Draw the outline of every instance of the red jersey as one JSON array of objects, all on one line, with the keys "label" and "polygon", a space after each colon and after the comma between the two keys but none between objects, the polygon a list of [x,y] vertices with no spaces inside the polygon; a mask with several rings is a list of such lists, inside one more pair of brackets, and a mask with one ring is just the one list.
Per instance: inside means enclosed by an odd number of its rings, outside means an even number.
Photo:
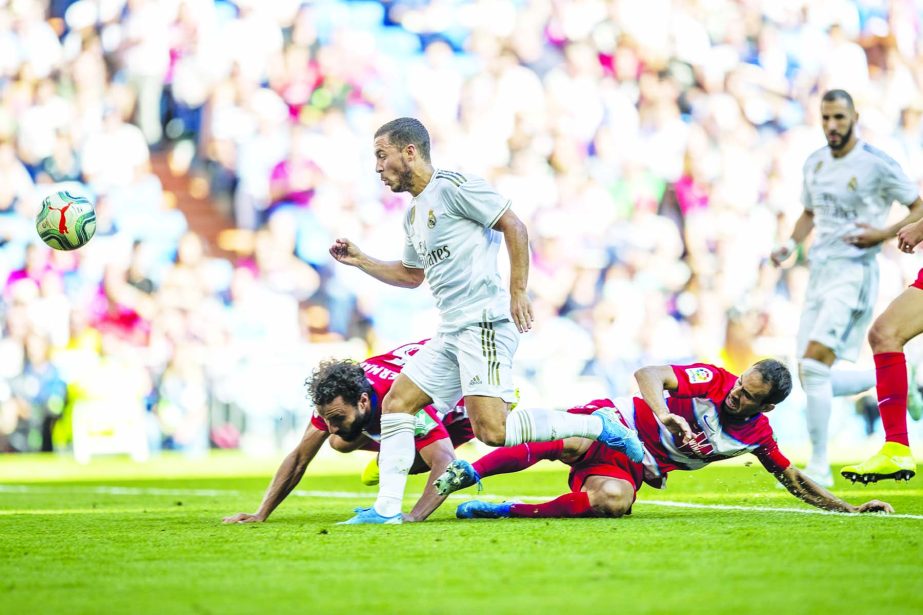
[{"label": "red jersey", "polygon": [[[420,350],[430,340],[423,340],[419,342],[404,345],[384,354],[369,358],[360,363],[372,388],[371,396],[371,410],[366,423],[361,432],[373,441],[362,449],[378,451],[381,431],[381,402],[402,370],[406,360]],[[450,437],[438,414],[433,406],[427,406],[416,414],[415,443],[417,451],[440,439]],[[311,420],[312,426],[323,431],[329,431],[325,421],[315,412]]]},{"label": "red jersey", "polygon": [[737,376],[721,368],[709,364],[697,363],[690,365],[671,365],[680,386],[665,400],[671,412],[685,418],[694,435],[698,450],[678,441],[657,419],[652,410],[642,398],[636,397],[629,400],[597,400],[585,406],[569,409],[572,413],[588,414],[601,407],[616,407],[629,425],[635,427],[647,451],[643,461],[645,482],[657,487],[666,474],[674,469],[687,470],[699,469],[709,463],[752,452],[769,472],[778,473],[792,465],[779,449],[768,419],[761,413],[744,420],[736,419],[724,411],[723,402],[737,381]]}]

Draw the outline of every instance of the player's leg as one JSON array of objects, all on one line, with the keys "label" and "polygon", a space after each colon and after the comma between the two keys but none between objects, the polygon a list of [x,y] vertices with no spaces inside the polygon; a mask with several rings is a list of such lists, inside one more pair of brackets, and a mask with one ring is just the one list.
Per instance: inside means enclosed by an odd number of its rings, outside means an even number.
[{"label": "player's leg", "polygon": [[807,421],[812,453],[805,472],[819,484],[830,487],[833,483],[828,457],[829,428],[833,391],[832,364],[838,359],[855,360],[864,341],[864,333],[871,319],[873,305],[878,286],[878,269],[873,262],[847,263],[836,261],[815,267],[811,272],[810,285],[798,336],[801,358],[799,371],[807,400]]},{"label": "player's leg", "polygon": [[830,348],[811,339],[799,363],[801,382],[806,395],[806,416],[809,437],[812,449],[811,456],[805,471],[816,482],[824,486],[832,486],[833,482],[831,477],[827,450],[829,431],[829,423],[833,393],[831,374],[831,366],[837,357]]},{"label": "player's leg", "polygon": [[476,437],[490,446],[513,446],[526,442],[550,441],[571,437],[581,437],[605,441],[608,446],[629,452],[632,457],[639,460],[643,457],[643,447],[635,432],[617,420],[610,408],[591,415],[581,415],[546,409],[521,409],[512,414],[507,409],[516,399],[512,382],[512,358],[518,344],[518,332],[510,321],[486,323],[467,328],[457,336],[457,356],[466,409]]},{"label": "player's leg", "polygon": [[629,480],[603,475],[590,475],[586,480],[581,490],[564,494],[548,502],[536,504],[512,503],[503,503],[497,504],[475,500],[463,503],[457,509],[456,516],[460,518],[566,518],[589,517],[619,517],[629,512],[635,497],[635,487]]},{"label": "player's leg", "polygon": [[923,332],[923,289],[915,285],[907,289],[892,302],[874,323],[869,333],[869,340],[875,357],[879,408],[886,439],[884,447],[873,457],[860,464],[843,467],[842,474],[847,478],[864,482],[872,482],[885,478],[911,478],[915,473],[915,465],[909,447],[906,422],[908,382],[903,346],[911,339]]}]

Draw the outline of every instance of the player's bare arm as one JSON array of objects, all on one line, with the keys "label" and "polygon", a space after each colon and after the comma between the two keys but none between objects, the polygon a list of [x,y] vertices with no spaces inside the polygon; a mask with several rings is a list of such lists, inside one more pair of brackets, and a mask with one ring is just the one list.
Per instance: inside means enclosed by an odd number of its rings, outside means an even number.
[{"label": "player's bare arm", "polygon": [[663,395],[665,391],[677,391],[679,384],[672,367],[665,365],[659,366],[648,366],[638,370],[634,373],[642,397],[657,418],[673,435],[682,438],[683,443],[690,443],[695,440],[687,421],[683,418],[670,412]]},{"label": "player's bare arm", "polygon": [[404,516],[405,521],[415,522],[424,520],[442,504],[446,498],[437,494],[434,485],[435,480],[445,471],[450,462],[456,458],[449,438],[442,438],[424,447],[419,452],[420,456],[430,469],[430,474],[425,484],[425,488],[421,496],[409,514]]},{"label": "player's bare arm", "polygon": [[510,308],[512,319],[521,334],[530,330],[533,322],[533,311],[527,292],[529,265],[528,231],[525,225],[511,209],[507,210],[494,225],[493,229],[501,232],[504,236],[510,260],[510,287],[511,303]]},{"label": "player's bare arm", "polygon": [[814,226],[814,215],[812,211],[807,210],[803,210],[796,223],[789,239],[774,249],[771,255],[772,262],[777,266],[786,260],[794,253],[796,249],[810,234]]},{"label": "player's bare arm", "polygon": [[239,513],[224,518],[223,523],[248,523],[265,521],[301,480],[308,466],[328,437],[328,432],[320,430],[309,424],[301,440],[294,450],[286,456],[276,473],[256,513]]},{"label": "player's bare arm", "polygon": [[356,267],[378,280],[390,285],[407,288],[416,288],[424,281],[424,273],[423,269],[407,267],[400,261],[384,261],[370,257],[361,251],[353,242],[345,238],[337,238],[329,250],[329,252],[334,259],[343,264]]},{"label": "player's bare arm", "polygon": [[330,435],[328,442],[331,448],[332,448],[338,452],[347,453],[358,450],[372,442],[371,438],[363,434],[361,434],[353,439],[347,439],[337,435]]},{"label": "player's bare arm", "polygon": [[890,239],[895,236],[904,228],[919,221],[923,216],[923,201],[918,197],[913,203],[909,205],[909,213],[905,217],[895,224],[883,229],[878,229],[866,224],[860,223],[857,225],[861,230],[846,239],[847,243],[862,248],[872,247]]},{"label": "player's bare arm", "polygon": [[893,513],[895,509],[889,504],[875,499],[858,506],[854,506],[845,501],[840,499],[807,477],[793,465],[783,471],[775,475],[777,479],[792,494],[810,505],[826,510],[849,513],[866,513],[870,512]]}]

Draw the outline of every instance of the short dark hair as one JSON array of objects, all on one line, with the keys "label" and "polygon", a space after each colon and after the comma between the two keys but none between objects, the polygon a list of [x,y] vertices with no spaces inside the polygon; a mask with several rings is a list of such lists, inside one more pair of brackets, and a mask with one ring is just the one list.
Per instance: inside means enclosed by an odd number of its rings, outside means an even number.
[{"label": "short dark hair", "polygon": [[329,405],[336,397],[342,397],[343,401],[352,406],[357,406],[362,393],[371,393],[371,386],[362,367],[354,361],[348,360],[336,361],[332,359],[321,363],[305,381],[305,385],[308,389],[309,397],[315,406]]},{"label": "short dark hair", "polygon": [[426,162],[430,162],[430,136],[423,123],[414,118],[402,117],[391,121],[381,126],[375,133],[375,138],[386,136],[392,144],[401,149],[410,144],[414,144],[418,149],[422,157]]},{"label": "short dark hair", "polygon": [[833,89],[826,92],[825,93],[822,98],[822,102],[834,102],[838,100],[844,101],[851,110],[855,110],[854,101],[850,94],[846,91],[842,89]]},{"label": "short dark hair", "polygon": [[764,359],[754,364],[753,367],[760,375],[764,381],[770,385],[770,391],[763,400],[763,404],[775,404],[780,402],[787,398],[791,391],[792,387],[792,379],[791,374],[787,367],[781,362],[775,359]]}]

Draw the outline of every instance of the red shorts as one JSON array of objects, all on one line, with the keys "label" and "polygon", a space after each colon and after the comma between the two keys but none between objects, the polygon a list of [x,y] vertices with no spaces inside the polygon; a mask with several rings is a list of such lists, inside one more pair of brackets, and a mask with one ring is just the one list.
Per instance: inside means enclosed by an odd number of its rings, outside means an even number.
[{"label": "red shorts", "polygon": [[593,475],[610,477],[627,481],[632,485],[636,494],[643,481],[643,464],[631,462],[624,453],[612,449],[598,442],[594,442],[580,460],[572,464],[572,468],[568,479],[569,485],[573,492],[581,491],[587,479]]},{"label": "red shorts", "polygon": [[921,269],[918,274],[917,279],[909,286],[923,290],[923,269]]}]

